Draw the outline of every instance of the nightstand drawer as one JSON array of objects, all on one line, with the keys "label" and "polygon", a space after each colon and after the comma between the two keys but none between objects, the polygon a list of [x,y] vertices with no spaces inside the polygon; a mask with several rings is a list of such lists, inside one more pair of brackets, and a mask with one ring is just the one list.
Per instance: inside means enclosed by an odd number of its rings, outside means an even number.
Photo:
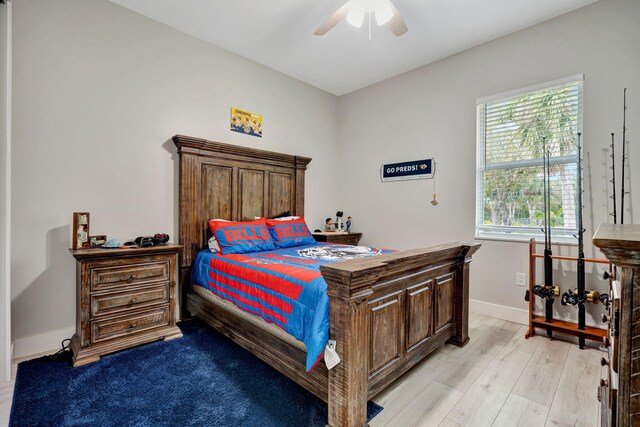
[{"label": "nightstand drawer", "polygon": [[169,281],[169,260],[165,260],[152,262],[147,261],[143,263],[144,259],[131,259],[129,264],[123,265],[119,265],[111,267],[105,267],[91,268],[90,273],[91,291],[97,291],[113,289],[119,287],[158,281]]},{"label": "nightstand drawer", "polygon": [[99,316],[127,310],[135,309],[157,304],[169,302],[169,283],[163,285],[130,292],[123,292],[100,295],[91,295],[91,316]]},{"label": "nightstand drawer", "polygon": [[170,306],[167,305],[154,309],[109,319],[92,321],[91,343],[95,343],[137,333],[154,328],[168,325],[170,318],[169,314],[170,310]]}]

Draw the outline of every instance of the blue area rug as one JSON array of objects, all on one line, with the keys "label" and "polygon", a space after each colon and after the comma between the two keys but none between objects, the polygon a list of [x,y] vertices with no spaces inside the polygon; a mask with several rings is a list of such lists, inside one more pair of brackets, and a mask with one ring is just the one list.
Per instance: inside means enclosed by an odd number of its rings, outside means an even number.
[{"label": "blue area rug", "polygon": [[[76,368],[72,367],[68,359],[55,361],[45,357],[20,363],[18,369],[9,426],[286,426],[315,426],[324,427],[327,421],[327,407],[325,403],[225,337],[196,320],[180,323],[184,337],[166,342],[159,341],[103,357],[99,362]],[[383,409],[378,405],[369,401],[367,414],[369,421]]]}]

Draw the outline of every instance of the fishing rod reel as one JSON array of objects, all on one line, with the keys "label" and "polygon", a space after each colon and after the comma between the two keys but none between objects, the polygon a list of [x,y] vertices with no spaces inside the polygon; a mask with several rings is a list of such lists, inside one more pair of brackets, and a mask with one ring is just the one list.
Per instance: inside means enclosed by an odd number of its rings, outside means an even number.
[{"label": "fishing rod reel", "polygon": [[[549,300],[550,302],[554,302],[554,297],[560,295],[560,290],[559,286],[551,285],[553,286],[537,285],[533,285],[532,290],[533,294],[543,299]],[[529,302],[530,298],[530,293],[528,289],[525,293],[525,301]]]},{"label": "fishing rod reel", "polygon": [[[601,300],[601,294],[597,291],[589,290],[585,290],[581,296],[578,291],[575,287],[563,293],[561,300],[561,305],[565,306],[570,305],[574,306],[578,304],[583,304],[587,303],[596,304]],[[608,301],[608,294],[606,300]]]},{"label": "fishing rod reel", "polygon": [[540,285],[533,285],[533,291],[534,295],[544,299],[553,300],[555,296],[560,296],[560,288],[554,285],[550,286]]},{"label": "fishing rod reel", "polygon": [[[543,286],[541,285],[533,285],[532,289],[535,296],[536,295],[542,298],[545,298],[541,295],[543,292]],[[525,292],[524,301],[529,302],[531,297],[530,294],[530,290],[526,290]]]},{"label": "fishing rod reel", "polygon": [[569,289],[569,290],[565,292],[562,294],[561,303],[562,306],[570,305],[574,306],[578,304],[580,301],[578,297],[578,294],[577,289]]}]

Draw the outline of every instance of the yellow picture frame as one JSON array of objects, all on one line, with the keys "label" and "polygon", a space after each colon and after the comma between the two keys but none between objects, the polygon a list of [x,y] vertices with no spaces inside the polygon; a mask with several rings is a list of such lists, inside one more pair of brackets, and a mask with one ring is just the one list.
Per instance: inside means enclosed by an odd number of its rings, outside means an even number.
[{"label": "yellow picture frame", "polygon": [[232,131],[262,138],[262,123],[263,119],[261,115],[237,108],[233,107],[231,109],[230,127],[231,131]]}]

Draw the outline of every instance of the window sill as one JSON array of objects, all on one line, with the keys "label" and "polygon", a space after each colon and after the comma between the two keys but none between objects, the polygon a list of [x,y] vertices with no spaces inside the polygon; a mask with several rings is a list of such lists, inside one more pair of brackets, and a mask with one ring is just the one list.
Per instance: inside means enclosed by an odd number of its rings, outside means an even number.
[{"label": "window sill", "polygon": [[[494,241],[514,243],[528,243],[532,237],[520,236],[522,237],[512,236],[504,236],[500,235],[488,236],[487,235],[479,236],[475,235],[475,240],[486,241]],[[556,238],[552,240],[552,246],[569,246],[574,247],[579,245],[577,239],[566,239]],[[536,244],[544,245],[544,238],[536,237]]]}]

